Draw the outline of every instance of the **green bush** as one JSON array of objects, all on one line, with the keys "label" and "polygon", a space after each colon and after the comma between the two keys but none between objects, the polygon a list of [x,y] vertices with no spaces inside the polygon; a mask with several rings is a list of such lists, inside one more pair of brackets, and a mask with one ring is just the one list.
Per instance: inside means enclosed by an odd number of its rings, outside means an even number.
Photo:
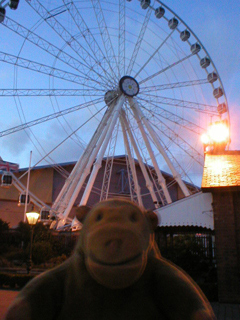
[{"label": "green bush", "polygon": [[30,242],[31,228],[29,224],[21,221],[21,223],[20,221],[16,230],[19,234],[18,238],[18,242],[23,244],[24,250],[27,247],[29,242]]},{"label": "green bush", "polygon": [[209,262],[205,255],[204,248],[200,240],[194,235],[175,235],[172,240],[172,244],[170,238],[168,238],[167,251],[166,248],[160,248],[163,256],[171,261],[180,267],[184,270],[192,277],[196,280],[200,277],[205,276],[205,273],[207,273],[210,267]]},{"label": "green bush", "polygon": [[11,246],[10,248],[9,246],[8,252],[7,252],[2,256],[10,262],[13,263],[16,261],[18,261],[18,264],[22,264],[27,259],[28,255],[28,251],[18,248],[16,248]]},{"label": "green bush", "polygon": [[0,267],[11,267],[12,265],[12,264],[9,260],[2,256],[0,256]]},{"label": "green bush", "polygon": [[52,243],[53,239],[52,234],[48,227],[42,224],[44,223],[40,222],[36,224],[34,228],[33,239],[34,237],[34,242],[42,242],[46,241],[50,243]]},{"label": "green bush", "polygon": [[55,267],[59,265],[64,262],[67,258],[67,256],[63,254],[60,256],[51,258],[51,259],[46,262],[42,264],[38,265],[38,268],[50,269]]},{"label": "green bush", "polygon": [[9,250],[9,245],[6,243],[2,242],[0,245],[0,255],[2,255],[6,254]]},{"label": "green bush", "polygon": [[48,262],[53,264],[54,265],[58,265],[64,262],[67,258],[67,256],[63,254],[62,255],[57,257],[51,258]]},{"label": "green bush", "polygon": [[46,241],[40,241],[42,242],[37,242],[33,244],[32,253],[32,259],[35,264],[39,264],[47,262],[52,256],[53,255],[52,244]]},{"label": "green bush", "polygon": [[4,222],[1,218],[0,221],[0,235],[1,235],[5,232],[9,230],[9,223],[5,221]]}]

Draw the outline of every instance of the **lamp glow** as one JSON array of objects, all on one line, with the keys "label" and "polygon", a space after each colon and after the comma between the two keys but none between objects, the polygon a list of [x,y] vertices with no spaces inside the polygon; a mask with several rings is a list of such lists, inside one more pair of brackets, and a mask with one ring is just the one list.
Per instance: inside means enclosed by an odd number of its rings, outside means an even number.
[{"label": "lamp glow", "polygon": [[210,140],[209,135],[205,133],[203,135],[202,133],[201,139],[202,143],[207,145],[208,143],[209,145]]},{"label": "lamp glow", "polygon": [[27,214],[26,212],[27,219],[29,224],[31,225],[35,225],[37,222],[39,218],[40,214],[36,212],[28,212]]},{"label": "lamp glow", "polygon": [[219,143],[227,141],[229,137],[229,130],[225,123],[219,122],[215,122],[215,123],[211,125],[208,131],[208,134],[211,140],[212,140],[215,142]]}]

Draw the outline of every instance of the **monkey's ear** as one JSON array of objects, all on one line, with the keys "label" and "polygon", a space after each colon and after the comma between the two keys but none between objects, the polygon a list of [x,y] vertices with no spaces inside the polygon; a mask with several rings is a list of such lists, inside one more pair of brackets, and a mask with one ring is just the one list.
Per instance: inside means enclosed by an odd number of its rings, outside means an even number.
[{"label": "monkey's ear", "polygon": [[87,215],[91,209],[91,208],[85,205],[84,205],[77,207],[76,212],[76,217],[82,224],[85,219]]},{"label": "monkey's ear", "polygon": [[150,210],[147,210],[149,211],[145,211],[147,212],[145,213],[147,217],[150,222],[151,228],[152,226],[152,231],[154,231],[157,227],[159,223],[159,220],[157,214]]}]

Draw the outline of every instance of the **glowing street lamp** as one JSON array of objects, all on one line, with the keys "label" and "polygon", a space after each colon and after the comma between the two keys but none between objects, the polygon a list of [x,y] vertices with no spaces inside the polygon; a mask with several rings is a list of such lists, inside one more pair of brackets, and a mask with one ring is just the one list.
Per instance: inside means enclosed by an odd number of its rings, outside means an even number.
[{"label": "glowing street lamp", "polygon": [[227,142],[229,138],[229,129],[226,125],[225,123],[221,122],[216,122],[212,124],[209,129],[209,133],[210,139],[217,143]]},{"label": "glowing street lamp", "polygon": [[36,224],[39,218],[40,214],[36,212],[32,211],[27,213],[26,214],[27,219],[29,226],[30,224],[31,230],[30,246],[29,253],[29,258],[27,262],[27,272],[29,275],[32,265],[32,252],[33,234],[33,228]]},{"label": "glowing street lamp", "polygon": [[226,147],[229,142],[229,128],[226,121],[216,121],[209,126],[207,133],[205,133],[201,136],[201,140],[204,146],[204,151],[208,152],[209,151],[220,152],[224,151]]},{"label": "glowing street lamp", "polygon": [[37,222],[39,218],[40,214],[36,212],[31,211],[31,212],[26,213],[28,224],[32,226],[35,225],[36,225]]}]

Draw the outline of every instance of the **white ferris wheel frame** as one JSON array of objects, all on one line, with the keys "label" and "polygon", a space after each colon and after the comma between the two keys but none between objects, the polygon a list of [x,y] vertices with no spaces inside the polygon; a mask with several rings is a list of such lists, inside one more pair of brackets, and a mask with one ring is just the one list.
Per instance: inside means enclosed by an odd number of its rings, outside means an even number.
[{"label": "white ferris wheel frame", "polygon": [[[52,224],[52,228],[61,229],[70,221],[73,227],[77,226],[76,219],[69,219],[69,214],[86,179],[90,175],[79,205],[86,204],[107,149],[110,143],[113,131],[118,121],[120,125],[126,150],[129,169],[133,183],[133,191],[137,202],[142,205],[141,193],[134,162],[134,153],[137,159],[155,207],[158,208],[158,201],[152,180],[146,168],[145,162],[141,154],[139,145],[133,132],[131,121],[126,113],[125,104],[130,109],[132,118],[136,121],[138,131],[143,141],[157,176],[157,182],[161,189],[161,195],[164,204],[170,204],[172,200],[167,186],[157,160],[152,145],[161,154],[171,173],[185,197],[190,196],[190,192],[166,151],[166,147],[160,141],[152,122],[145,116],[137,90],[133,97],[118,86],[108,88],[108,77],[115,82],[117,73],[118,81],[126,77],[133,79],[140,88],[147,82],[188,59],[194,55],[201,60],[199,53],[191,53],[186,56],[137,82],[137,77],[144,69],[175,32],[182,33],[178,26],[173,28],[170,32],[138,70],[134,73],[134,67],[151,14],[156,10],[156,3],[164,8],[183,24],[191,34],[211,61],[212,68],[218,76],[218,82],[223,91],[223,99],[227,108],[226,96],[223,85],[215,66],[206,49],[191,29],[169,8],[163,2],[156,0],[153,5],[149,5],[128,65],[125,58],[126,45],[125,40],[125,7],[128,1],[119,1],[119,26],[118,57],[111,41],[100,0],[91,0],[91,4],[96,16],[98,27],[102,36],[103,48],[99,47],[91,33],[85,36],[86,41],[94,43],[89,54],[74,38],[70,44],[74,51],[81,50],[87,65],[98,51],[104,56],[103,49],[105,53],[104,69],[100,64],[94,71],[96,77],[93,82],[98,83],[100,76],[106,94],[110,91],[110,100],[105,100],[107,107],[105,112],[85,150],[77,162],[52,206],[48,206],[29,191],[32,201],[36,206],[48,208],[52,217],[56,218]],[[66,59],[71,66],[75,66],[79,74],[64,71],[54,66],[54,72],[49,66],[17,56],[0,52],[0,61],[43,73],[50,74],[54,73],[54,77],[84,84],[84,88],[79,91],[75,89],[4,89],[0,90],[1,96],[36,96],[40,95],[69,96],[76,94],[93,94],[97,90],[90,84],[83,83],[88,79],[84,73],[84,67],[79,64],[75,58],[60,50],[40,36],[24,27],[9,17],[5,17],[4,25],[9,29],[32,43],[65,63]],[[65,115],[86,107],[91,104],[91,100],[83,103],[22,124],[0,132],[0,137],[16,132]],[[25,1],[43,20],[47,13],[52,19],[44,19],[60,36],[67,43],[69,32],[46,10],[39,0]],[[86,29],[85,21],[72,0],[69,2],[62,0],[69,14],[78,27],[80,33],[84,33]],[[167,110],[160,107],[160,115],[165,119],[173,119],[189,127],[194,126],[191,122],[176,115]],[[154,99],[157,103],[176,104],[188,108],[188,102],[159,96],[148,102],[154,104]],[[209,106],[197,103],[190,105],[197,110],[211,113],[213,109]],[[21,192],[25,191],[26,187],[12,173],[14,186]],[[206,80],[198,80],[187,83],[164,85],[169,87],[200,84]],[[108,197],[108,191],[110,175],[104,179],[106,186],[105,194],[100,195],[102,199]],[[224,118],[230,123],[228,107]],[[163,17],[169,24],[170,19]],[[188,45],[192,46],[191,42],[187,40]],[[113,69],[117,65],[117,72]],[[207,75],[210,72],[205,69]],[[215,85],[211,84],[213,90]],[[104,70],[103,74],[98,73]],[[133,78],[129,76],[133,73]],[[180,145],[181,140],[178,136]]]}]

